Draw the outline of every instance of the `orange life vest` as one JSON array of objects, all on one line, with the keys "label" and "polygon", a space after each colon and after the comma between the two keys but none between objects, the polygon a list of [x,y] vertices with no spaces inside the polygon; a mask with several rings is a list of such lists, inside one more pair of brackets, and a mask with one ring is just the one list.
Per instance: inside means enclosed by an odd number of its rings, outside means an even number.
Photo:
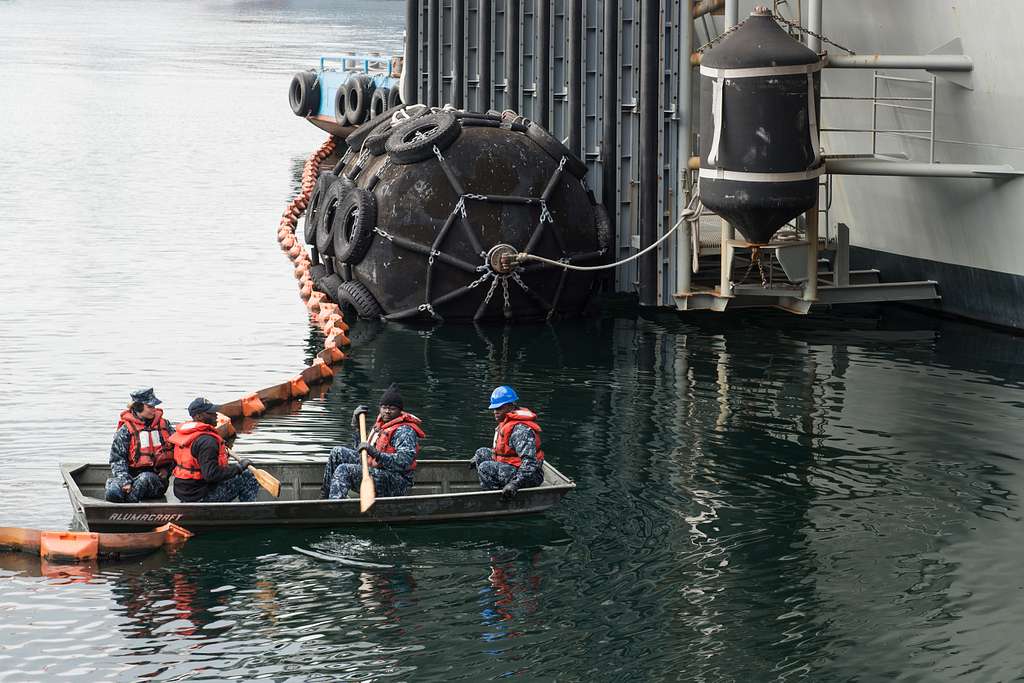
[{"label": "orange life vest", "polygon": [[147,468],[159,468],[171,464],[173,458],[168,443],[171,436],[168,422],[164,419],[162,410],[156,408],[154,417],[147,423],[129,409],[121,413],[117,428],[125,426],[129,432],[128,461],[129,467],[134,469]]},{"label": "orange life vest", "polygon": [[190,421],[181,424],[169,441],[173,446],[173,456],[175,464],[173,475],[179,479],[185,479],[202,480],[201,464],[194,457],[191,450],[194,441],[199,437],[205,434],[212,436],[218,443],[218,465],[222,468],[226,467],[228,463],[227,451],[223,440],[214,427],[200,422]]},{"label": "orange life vest", "polygon": [[537,415],[527,408],[519,408],[506,414],[502,422],[496,427],[494,436],[493,445],[494,460],[512,465],[518,468],[521,464],[521,459],[510,445],[509,440],[513,429],[520,424],[524,424],[533,431],[537,449],[537,460],[542,463],[545,455],[541,449],[541,428],[536,422]]},{"label": "orange life vest", "polygon": [[[422,421],[417,416],[403,411],[395,418],[385,423],[378,417],[368,437],[368,441],[379,451],[383,453],[393,453],[397,452],[390,442],[395,431],[402,426],[408,426],[415,432],[420,439],[424,438],[425,434],[421,427]],[[416,454],[409,469],[413,471],[417,467],[416,456],[419,452],[420,447],[417,441]]]}]

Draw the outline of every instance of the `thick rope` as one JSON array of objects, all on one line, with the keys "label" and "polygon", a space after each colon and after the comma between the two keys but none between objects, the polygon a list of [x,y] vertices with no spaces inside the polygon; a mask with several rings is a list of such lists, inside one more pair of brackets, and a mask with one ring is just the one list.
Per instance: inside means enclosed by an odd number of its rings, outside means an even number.
[{"label": "thick rope", "polygon": [[527,253],[519,253],[512,257],[513,264],[525,261],[535,261],[562,268],[566,270],[583,271],[594,271],[612,269],[637,259],[659,246],[680,228],[684,222],[697,223],[700,219],[703,209],[703,205],[699,203],[699,197],[695,195],[689,206],[685,209],[677,223],[658,240],[642,250],[631,256],[613,263],[594,266],[577,266],[564,261],[558,261]]}]

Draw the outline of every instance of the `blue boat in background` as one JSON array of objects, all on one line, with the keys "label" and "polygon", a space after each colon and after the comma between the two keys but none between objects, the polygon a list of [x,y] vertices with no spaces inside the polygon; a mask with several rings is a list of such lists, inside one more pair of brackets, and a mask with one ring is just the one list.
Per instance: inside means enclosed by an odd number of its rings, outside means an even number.
[{"label": "blue boat in background", "polygon": [[402,104],[401,91],[402,57],[382,54],[343,54],[335,56],[320,56],[318,69],[296,73],[289,86],[289,102],[293,112],[333,135],[343,138],[356,127],[392,107]]}]

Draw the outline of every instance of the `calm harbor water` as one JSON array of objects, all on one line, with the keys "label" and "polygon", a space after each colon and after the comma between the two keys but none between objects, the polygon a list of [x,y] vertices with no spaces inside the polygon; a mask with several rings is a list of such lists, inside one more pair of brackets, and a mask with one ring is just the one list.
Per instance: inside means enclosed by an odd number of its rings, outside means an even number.
[{"label": "calm harbor water", "polygon": [[[609,315],[593,320],[517,328],[356,326],[350,356],[326,396],[249,424],[236,449],[247,456],[320,456],[348,435],[350,410],[396,379],[410,408],[428,421],[424,457],[463,458],[490,439],[491,418],[482,408],[491,386],[510,381],[542,416],[548,455],[579,487],[544,517],[496,523],[210,533],[140,561],[60,568],[26,555],[0,554],[0,680],[483,680],[508,676],[526,680],[1015,680],[1024,669],[1022,547],[1024,339],[895,309],[868,308],[802,318],[766,312],[694,317]],[[0,219],[6,241],[0,261],[0,525],[68,528],[72,514],[56,468],[63,459],[105,460],[117,413],[131,388],[153,384],[175,422],[195,394],[226,400],[288,377],[317,349],[287,263],[273,239],[278,215],[297,184],[301,163],[323,136],[289,113],[284,93],[291,73],[325,52],[400,48],[404,2],[15,2],[0,2]],[[293,545],[394,566],[389,570],[354,570],[299,555]]]}]

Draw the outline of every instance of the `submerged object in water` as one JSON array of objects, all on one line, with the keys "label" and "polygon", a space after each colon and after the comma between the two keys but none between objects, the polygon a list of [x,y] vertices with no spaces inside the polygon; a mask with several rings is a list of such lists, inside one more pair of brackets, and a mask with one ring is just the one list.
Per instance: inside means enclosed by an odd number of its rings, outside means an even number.
[{"label": "submerged object in water", "polygon": [[39,555],[44,559],[68,561],[88,561],[103,557],[135,556],[152,552],[165,545],[173,545],[184,541],[193,536],[191,532],[173,523],[168,523],[149,532],[107,533],[63,531],[49,531],[27,528],[0,527],[0,547]]},{"label": "submerged object in water", "polygon": [[365,318],[449,320],[459,322],[490,320],[541,320],[559,314],[577,314],[585,307],[596,276],[570,272],[551,264],[511,265],[503,258],[525,250],[564,263],[593,263],[603,260],[609,245],[610,227],[607,214],[584,183],[587,166],[540,126],[511,112],[481,113],[416,106],[391,108],[359,128],[346,141],[351,147],[331,174],[320,176],[318,202],[311,202],[306,237],[326,266],[315,283],[326,295]]}]

